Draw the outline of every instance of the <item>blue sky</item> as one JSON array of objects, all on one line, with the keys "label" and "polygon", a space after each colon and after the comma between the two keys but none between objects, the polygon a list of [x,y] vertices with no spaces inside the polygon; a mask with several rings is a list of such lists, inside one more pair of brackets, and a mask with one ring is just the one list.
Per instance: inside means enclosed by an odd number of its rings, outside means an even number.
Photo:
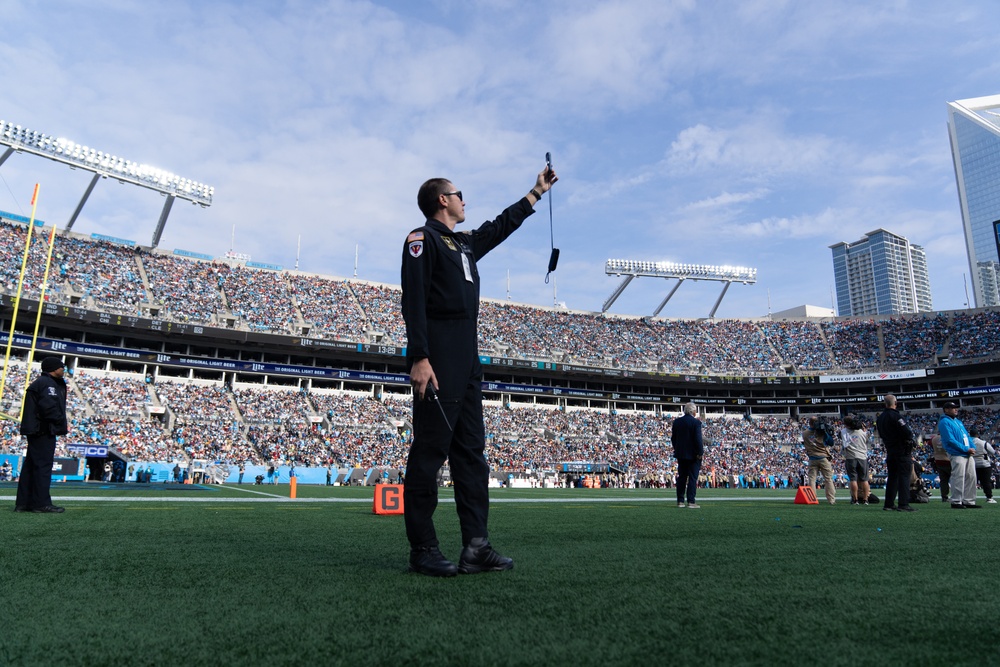
[{"label": "blue sky", "polygon": [[[300,269],[351,278],[358,250],[357,278],[398,284],[403,239],[422,219],[414,203],[418,186],[428,177],[447,176],[465,193],[469,226],[490,218],[528,191],[550,150],[561,180],[552,191],[556,242],[562,254],[554,282],[543,282],[550,247],[547,201],[520,231],[481,262],[484,297],[506,298],[519,302],[597,312],[620,280],[603,274],[607,258],[755,266],[758,284],[731,287],[716,317],[753,317],[806,303],[831,308],[833,277],[829,245],[883,227],[926,247],[935,309],[963,308],[968,269],[946,126],[946,102],[999,93],[1000,66],[995,49],[1000,18],[991,2],[744,2],[439,0],[426,2],[266,1],[0,0],[5,35],[0,47],[0,118],[216,186],[212,208],[176,203],[159,246],[223,255],[230,247],[235,224],[235,249],[259,261],[293,268],[301,235]],[[16,154],[0,168],[0,210],[28,215],[33,185],[40,182],[38,218],[64,226],[89,181],[88,175],[42,159]],[[107,180],[97,186],[74,229],[150,243],[163,200],[157,193]],[[642,278],[633,282],[610,312],[650,315],[674,283]],[[660,316],[707,316],[721,288],[712,282],[683,285]]]}]

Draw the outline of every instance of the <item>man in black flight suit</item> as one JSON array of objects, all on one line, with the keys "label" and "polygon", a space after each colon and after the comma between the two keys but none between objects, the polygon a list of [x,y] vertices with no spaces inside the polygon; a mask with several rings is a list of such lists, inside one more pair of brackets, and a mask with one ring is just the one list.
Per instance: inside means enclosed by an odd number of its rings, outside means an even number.
[{"label": "man in black flight suit", "polygon": [[66,409],[67,390],[64,378],[64,364],[59,357],[47,357],[41,361],[41,374],[27,389],[24,400],[20,432],[27,437],[27,453],[22,463],[15,503],[15,512],[62,513],[64,508],[53,505],[50,496],[51,475],[57,436],[68,433]]},{"label": "man in black flight suit", "polygon": [[[904,512],[915,512],[916,508],[911,507],[909,503],[909,492],[912,469],[912,451],[915,444],[915,437],[902,415],[896,408],[897,398],[890,394],[884,398],[885,409],[878,417],[876,423],[878,433],[883,442],[886,452],[887,473],[884,506],[883,511],[894,510]],[[893,505],[898,492],[898,505]]]},{"label": "man in black flight suit", "polygon": [[[456,225],[465,221],[463,193],[443,177],[427,180],[418,191],[418,206],[428,221],[407,236],[402,255],[402,311],[407,333],[407,361],[414,393],[413,416],[413,440],[408,457],[404,485],[404,520],[411,549],[409,570],[431,576],[449,576],[512,569],[513,561],[494,551],[487,538],[489,467],[484,457],[485,438],[477,328],[480,286],[477,261],[517,229],[546,191],[558,180],[554,171],[547,169],[540,172],[530,193],[475,230],[455,232]],[[437,504],[437,473],[447,458],[450,466],[464,547],[457,567],[440,552],[432,518]]]}]

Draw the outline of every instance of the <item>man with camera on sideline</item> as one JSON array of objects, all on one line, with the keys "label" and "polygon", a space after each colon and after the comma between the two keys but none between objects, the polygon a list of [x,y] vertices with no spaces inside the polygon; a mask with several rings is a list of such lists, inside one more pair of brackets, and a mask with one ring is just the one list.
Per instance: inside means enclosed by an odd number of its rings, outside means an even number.
[{"label": "man with camera on sideline", "polygon": [[933,466],[938,475],[941,498],[942,502],[949,502],[951,469],[950,457],[941,443],[941,438],[939,433],[935,433],[931,440],[931,444],[933,451]]},{"label": "man with camera on sideline", "polygon": [[[910,499],[909,491],[911,474],[913,469],[912,452],[915,445],[915,437],[902,415],[896,408],[897,398],[889,393],[884,400],[885,408],[876,421],[877,430],[886,450],[886,464],[887,468],[886,489],[883,511],[915,512],[917,508],[912,508],[909,503]],[[898,506],[894,504],[898,493]]]},{"label": "man with camera on sideline", "polygon": [[982,507],[976,504],[976,477],[974,457],[976,449],[971,437],[958,416],[959,406],[953,402],[946,402],[943,407],[944,414],[939,421],[938,427],[942,445],[950,456],[952,472],[951,477],[951,509],[977,509]]},{"label": "man with camera on sideline", "polygon": [[816,480],[819,473],[823,474],[826,499],[831,505],[835,504],[836,496],[833,474],[831,450],[834,444],[833,438],[826,423],[818,417],[809,417],[808,428],[802,433],[802,439],[808,459],[808,483],[815,495],[816,489]]}]

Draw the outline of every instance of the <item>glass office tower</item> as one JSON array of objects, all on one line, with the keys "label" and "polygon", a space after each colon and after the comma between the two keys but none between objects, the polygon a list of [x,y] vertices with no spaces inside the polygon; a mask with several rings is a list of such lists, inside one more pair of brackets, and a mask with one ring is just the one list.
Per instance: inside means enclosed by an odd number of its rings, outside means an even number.
[{"label": "glass office tower", "polygon": [[996,266],[1000,259],[998,248],[998,227],[1000,223],[1000,95],[948,102],[948,125],[971,278],[974,286],[974,306],[979,307],[1000,305],[1000,295],[997,290]]},{"label": "glass office tower", "polygon": [[933,310],[925,252],[921,246],[911,244],[906,238],[881,229],[867,233],[862,239],[852,243],[841,242],[830,246],[833,258],[838,311],[838,316],[896,315],[905,313],[926,312]]}]

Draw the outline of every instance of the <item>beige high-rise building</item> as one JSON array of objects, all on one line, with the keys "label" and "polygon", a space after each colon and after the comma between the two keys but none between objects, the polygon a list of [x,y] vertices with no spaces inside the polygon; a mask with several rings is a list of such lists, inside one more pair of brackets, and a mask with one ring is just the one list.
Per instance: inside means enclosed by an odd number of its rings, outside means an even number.
[{"label": "beige high-rise building", "polygon": [[838,316],[893,315],[932,311],[933,307],[925,251],[921,246],[910,243],[906,238],[881,229],[869,232],[861,239],[852,243],[841,242],[830,246],[833,256]]}]

